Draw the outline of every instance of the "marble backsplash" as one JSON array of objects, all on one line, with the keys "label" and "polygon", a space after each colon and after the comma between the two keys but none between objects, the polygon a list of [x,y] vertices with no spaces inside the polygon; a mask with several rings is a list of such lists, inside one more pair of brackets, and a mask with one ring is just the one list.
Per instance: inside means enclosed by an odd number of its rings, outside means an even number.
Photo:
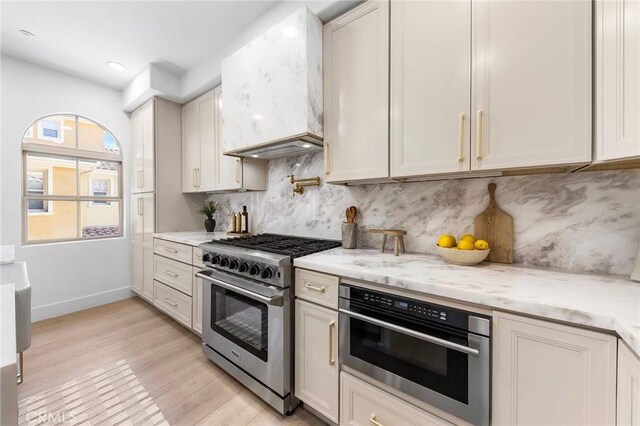
[{"label": "marble backsplash", "polygon": [[360,210],[357,220],[359,224],[358,248],[378,248],[381,237],[365,231],[373,227],[407,229],[406,251],[435,253],[434,244],[441,233],[451,233],[457,236],[472,231],[474,217],[485,209],[488,202],[487,185],[492,181],[498,185],[496,196],[498,204],[514,218],[515,234],[514,262],[527,265],[560,268],[572,271],[620,274],[629,275],[633,267],[640,237],[640,170],[630,170],[450,180],[396,184],[345,186],[323,184],[319,187],[305,188],[305,193],[294,197],[287,175],[294,174],[299,178],[319,176],[323,178],[322,153],[274,160],[269,163],[268,188],[267,192],[215,194],[208,197],[222,204],[217,218],[219,230],[230,229],[230,211],[238,211],[246,204],[250,215],[250,231],[256,233],[266,232],[339,239],[345,209],[352,204]]}]

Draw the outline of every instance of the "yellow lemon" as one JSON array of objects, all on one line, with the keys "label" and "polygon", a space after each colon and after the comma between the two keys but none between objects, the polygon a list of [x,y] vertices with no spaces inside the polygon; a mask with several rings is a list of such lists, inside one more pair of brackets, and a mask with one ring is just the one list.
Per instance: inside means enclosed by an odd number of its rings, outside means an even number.
[{"label": "yellow lemon", "polygon": [[480,250],[485,250],[489,249],[489,244],[487,241],[483,240],[476,240],[474,244],[475,249]]},{"label": "yellow lemon", "polygon": [[462,241],[464,240],[469,241],[473,244],[476,240],[475,236],[471,234],[465,234],[459,239]]},{"label": "yellow lemon", "polygon": [[474,243],[468,240],[463,240],[458,243],[458,248],[461,250],[473,250],[474,248]]},{"label": "yellow lemon", "polygon": [[451,236],[453,235],[444,234],[439,237],[438,242],[438,246],[442,247],[449,248],[453,247],[456,243],[455,237]]}]

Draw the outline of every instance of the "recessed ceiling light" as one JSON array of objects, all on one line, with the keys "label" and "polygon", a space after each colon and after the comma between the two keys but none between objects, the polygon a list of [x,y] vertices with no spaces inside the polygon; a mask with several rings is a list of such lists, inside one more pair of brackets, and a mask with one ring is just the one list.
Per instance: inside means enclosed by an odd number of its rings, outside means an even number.
[{"label": "recessed ceiling light", "polygon": [[311,146],[311,144],[307,143],[306,143],[301,146],[304,148],[310,148]]},{"label": "recessed ceiling light", "polygon": [[21,29],[20,28],[19,33],[22,35],[26,37],[31,38],[35,37],[35,34],[27,30]]},{"label": "recessed ceiling light", "polygon": [[107,61],[106,64],[108,67],[114,70],[118,71],[122,71],[126,70],[126,67],[122,64],[118,62],[112,61]]},{"label": "recessed ceiling light", "polygon": [[258,154],[254,154],[252,155],[251,156],[251,157],[256,158],[260,157],[259,156]]},{"label": "recessed ceiling light", "polygon": [[255,114],[254,116],[253,114],[253,118],[256,120],[260,120],[264,117],[263,116],[259,114]]}]

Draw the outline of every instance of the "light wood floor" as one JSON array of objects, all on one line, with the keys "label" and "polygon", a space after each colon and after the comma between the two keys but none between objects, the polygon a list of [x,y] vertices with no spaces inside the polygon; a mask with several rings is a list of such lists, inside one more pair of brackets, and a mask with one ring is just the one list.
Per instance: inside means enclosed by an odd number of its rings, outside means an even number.
[{"label": "light wood floor", "polygon": [[25,371],[25,382],[18,387],[19,400],[84,375],[116,361],[125,359],[171,425],[323,425],[324,423],[300,406],[292,417],[282,416],[204,356],[201,351],[200,338],[139,299],[134,298],[35,323],[32,328],[32,346],[24,353]]}]

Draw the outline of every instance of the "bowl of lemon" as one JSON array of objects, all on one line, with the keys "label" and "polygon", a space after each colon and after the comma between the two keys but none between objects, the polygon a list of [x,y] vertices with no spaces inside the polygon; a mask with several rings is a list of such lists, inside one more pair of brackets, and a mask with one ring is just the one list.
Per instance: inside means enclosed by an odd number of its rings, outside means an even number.
[{"label": "bowl of lemon", "polygon": [[485,240],[477,239],[471,234],[464,234],[457,242],[454,236],[446,234],[439,237],[436,247],[441,257],[447,262],[453,264],[467,266],[477,265],[486,259],[490,251],[489,243]]}]

